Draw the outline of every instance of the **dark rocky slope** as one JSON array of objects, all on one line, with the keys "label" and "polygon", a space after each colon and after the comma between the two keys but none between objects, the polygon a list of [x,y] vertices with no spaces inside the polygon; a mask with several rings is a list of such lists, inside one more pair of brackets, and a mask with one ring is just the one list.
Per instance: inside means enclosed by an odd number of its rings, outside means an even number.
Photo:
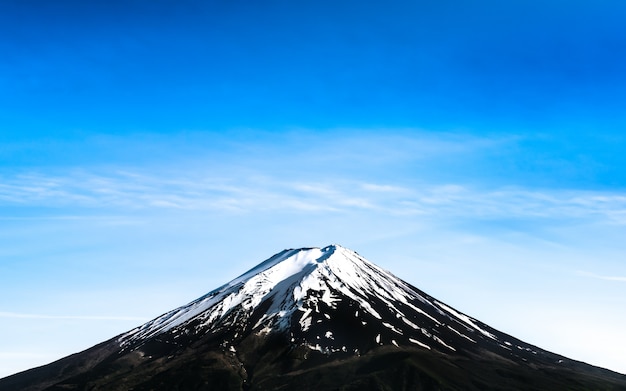
[{"label": "dark rocky slope", "polygon": [[365,260],[355,253],[337,245],[320,249],[285,250],[236,279],[189,304],[174,310],[140,327],[87,350],[42,367],[29,370],[0,380],[0,390],[108,390],[451,390],[626,390],[626,376],[551,353],[502,333],[442,303]]}]

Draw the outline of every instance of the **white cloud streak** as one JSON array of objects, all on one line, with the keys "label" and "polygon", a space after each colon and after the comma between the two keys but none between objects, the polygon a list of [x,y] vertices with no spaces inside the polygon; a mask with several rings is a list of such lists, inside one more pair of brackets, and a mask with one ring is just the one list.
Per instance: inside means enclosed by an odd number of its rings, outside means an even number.
[{"label": "white cloud streak", "polygon": [[227,179],[217,177],[173,175],[158,177],[125,172],[106,175],[81,172],[63,176],[52,176],[41,174],[25,174],[1,178],[0,191],[0,206],[16,206],[46,208],[61,210],[65,207],[113,211],[117,213],[133,210],[163,210],[216,211],[227,213],[248,213],[272,211],[311,213],[364,211],[402,216],[416,215],[457,218],[591,219],[621,225],[626,224],[626,194],[614,192],[563,190],[530,190],[518,188],[477,189],[457,184],[439,185],[404,185],[384,183],[361,182],[352,180],[294,181],[263,177]]},{"label": "white cloud streak", "polygon": [[593,273],[583,272],[579,272],[579,274],[583,276],[607,281],[626,282],[626,276],[610,276],[598,275]]},{"label": "white cloud streak", "polygon": [[19,319],[35,319],[58,320],[77,320],[100,321],[147,321],[149,318],[139,317],[122,316],[84,315],[58,315],[36,314],[5,312],[0,312],[0,318]]}]

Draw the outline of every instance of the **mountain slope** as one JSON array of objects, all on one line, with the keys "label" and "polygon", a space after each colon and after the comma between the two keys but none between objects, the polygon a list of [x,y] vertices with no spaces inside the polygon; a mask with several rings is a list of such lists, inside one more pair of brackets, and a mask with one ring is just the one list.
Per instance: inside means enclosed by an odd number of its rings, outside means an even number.
[{"label": "mountain slope", "polygon": [[422,389],[429,390],[542,389],[589,389],[626,390],[626,379],[623,375],[584,364],[543,350],[500,332],[448,306],[341,246],[333,245],[328,247],[284,250],[234,280],[190,303],[167,313],[137,328],[86,351],[51,364],[0,380],[0,390],[54,390],[71,389],[114,390],[192,390],[225,389],[241,390],[282,389]]}]

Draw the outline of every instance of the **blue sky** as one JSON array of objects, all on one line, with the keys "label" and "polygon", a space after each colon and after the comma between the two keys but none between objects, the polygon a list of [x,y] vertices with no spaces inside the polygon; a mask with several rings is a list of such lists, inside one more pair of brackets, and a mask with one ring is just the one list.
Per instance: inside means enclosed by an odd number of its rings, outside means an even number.
[{"label": "blue sky", "polygon": [[624,373],[626,284],[626,156],[626,33],[623,29],[626,7],[618,1],[410,2],[283,2],[165,1],[85,2],[4,1],[0,5],[0,267],[0,377],[89,347],[208,292],[284,248],[341,243],[439,299],[503,331],[557,353]]}]

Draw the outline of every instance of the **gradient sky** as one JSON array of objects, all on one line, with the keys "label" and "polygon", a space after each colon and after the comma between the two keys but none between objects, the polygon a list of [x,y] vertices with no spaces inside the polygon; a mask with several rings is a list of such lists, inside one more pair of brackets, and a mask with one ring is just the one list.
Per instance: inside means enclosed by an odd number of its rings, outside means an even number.
[{"label": "gradient sky", "polygon": [[625,373],[626,263],[626,5],[621,1],[290,1],[5,1],[0,1],[0,371],[1,376],[40,365],[94,345],[212,290],[284,248],[342,244],[459,310],[523,340],[569,357]]}]

